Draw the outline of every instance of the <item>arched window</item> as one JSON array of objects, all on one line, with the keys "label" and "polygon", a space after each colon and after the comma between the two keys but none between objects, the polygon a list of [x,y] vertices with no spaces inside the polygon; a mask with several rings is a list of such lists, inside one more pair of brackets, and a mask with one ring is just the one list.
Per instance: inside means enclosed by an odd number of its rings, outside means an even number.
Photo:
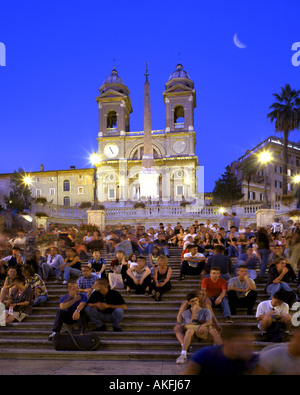
[{"label": "arched window", "polygon": [[174,127],[177,128],[184,128],[184,107],[180,105],[179,105],[174,108]]},{"label": "arched window", "polygon": [[116,131],[117,129],[117,115],[116,111],[112,110],[107,113],[107,129],[111,131]]},{"label": "arched window", "polygon": [[[132,156],[132,159],[137,160],[141,160],[143,158],[144,152],[144,148],[143,146],[139,146],[134,152]],[[154,148],[153,149],[153,153],[154,159],[156,159],[160,158],[158,151]]]},{"label": "arched window", "polygon": [[63,185],[63,191],[65,192],[69,192],[70,190],[70,181],[68,180],[64,180]]},{"label": "arched window", "polygon": [[68,197],[64,197],[63,201],[63,205],[66,206],[70,206],[70,197],[66,196]]}]

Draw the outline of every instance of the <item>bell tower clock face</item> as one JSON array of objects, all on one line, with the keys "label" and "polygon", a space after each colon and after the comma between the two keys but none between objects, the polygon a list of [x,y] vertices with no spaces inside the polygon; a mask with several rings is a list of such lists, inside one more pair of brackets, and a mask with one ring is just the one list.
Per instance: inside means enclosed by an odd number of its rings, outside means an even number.
[{"label": "bell tower clock face", "polygon": [[178,154],[180,154],[184,152],[186,148],[186,144],[184,140],[178,140],[174,142],[173,146],[173,150]]},{"label": "bell tower clock face", "polygon": [[114,158],[118,155],[119,151],[119,149],[118,145],[109,143],[105,146],[104,151],[105,156],[110,159]]}]

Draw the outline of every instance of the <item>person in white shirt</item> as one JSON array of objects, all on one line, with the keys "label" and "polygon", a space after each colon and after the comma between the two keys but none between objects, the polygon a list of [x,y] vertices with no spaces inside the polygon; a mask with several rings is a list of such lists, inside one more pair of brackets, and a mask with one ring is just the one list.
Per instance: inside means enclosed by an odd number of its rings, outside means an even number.
[{"label": "person in white shirt", "polygon": [[267,300],[262,302],[258,305],[256,313],[256,317],[259,322],[258,327],[261,331],[263,335],[272,324],[273,322],[278,321],[284,323],[286,328],[286,333],[290,330],[292,325],[292,321],[291,317],[289,313],[289,307],[287,303],[283,302],[283,296],[281,291],[277,291],[274,295],[271,300]]},{"label": "person in white shirt", "polygon": [[181,266],[180,275],[179,279],[180,281],[184,279],[186,274],[187,275],[200,275],[202,272],[204,268],[206,260],[206,258],[203,254],[199,253],[198,252],[198,246],[193,244],[187,246],[188,252],[183,255],[183,260]]},{"label": "person in white shirt", "polygon": [[43,280],[47,281],[49,276],[54,276],[61,279],[62,277],[62,272],[60,271],[60,267],[64,265],[64,261],[63,257],[59,254],[59,251],[57,247],[52,247],[50,251],[50,255],[48,257],[47,262],[42,264]]},{"label": "person in white shirt", "polygon": [[189,233],[185,236],[183,240],[186,241],[187,241],[187,239],[190,235],[194,240],[197,235],[195,231],[195,229],[192,225],[192,227],[190,227],[190,229]]}]

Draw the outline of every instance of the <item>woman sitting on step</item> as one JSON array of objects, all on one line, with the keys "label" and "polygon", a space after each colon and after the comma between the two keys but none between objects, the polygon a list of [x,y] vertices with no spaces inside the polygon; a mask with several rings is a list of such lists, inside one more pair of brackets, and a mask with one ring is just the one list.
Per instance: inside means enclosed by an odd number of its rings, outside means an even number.
[{"label": "woman sitting on step", "polygon": [[25,282],[25,277],[17,275],[14,281],[15,286],[11,288],[8,300],[6,304],[6,324],[10,323],[16,320],[20,322],[31,313],[32,309],[32,292],[31,287],[26,287]]},{"label": "woman sitting on step", "polygon": [[152,297],[157,301],[161,301],[161,296],[172,288],[170,280],[172,274],[172,270],[170,266],[168,266],[168,259],[165,255],[160,255],[157,261],[158,267],[155,269],[153,279]]},{"label": "woman sitting on step", "polygon": [[150,290],[151,280],[151,270],[146,265],[146,258],[143,256],[139,256],[137,259],[137,265],[127,270],[127,294],[129,294],[131,289],[135,289],[135,294],[143,294],[148,295]]}]

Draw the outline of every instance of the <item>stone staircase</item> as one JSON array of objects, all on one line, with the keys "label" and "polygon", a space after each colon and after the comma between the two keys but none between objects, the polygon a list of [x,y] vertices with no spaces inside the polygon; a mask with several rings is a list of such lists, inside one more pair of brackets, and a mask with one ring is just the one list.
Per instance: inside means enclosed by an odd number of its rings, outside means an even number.
[{"label": "stone staircase", "polygon": [[[178,281],[180,266],[180,260],[181,248],[171,247],[169,263],[173,270],[172,279],[172,290],[162,296],[162,300],[158,303],[148,296],[131,294],[127,295],[125,290],[119,290],[123,296],[128,307],[121,325],[123,332],[112,332],[112,325],[107,323],[108,331],[99,333],[103,346],[97,351],[90,352],[78,351],[55,351],[52,342],[47,341],[51,332],[60,297],[67,293],[66,286],[52,280],[46,283],[50,298],[45,307],[37,307],[33,309],[33,313],[21,323],[13,323],[4,327],[0,327],[0,359],[54,359],[77,360],[175,360],[180,353],[180,346],[173,331],[179,308],[187,293],[198,289],[200,282],[199,277],[187,276],[184,281]],[[238,314],[233,317],[234,324],[224,323],[222,310],[216,309],[215,313],[222,327],[230,326],[245,327],[256,335],[255,347],[257,351],[270,344],[259,340],[259,333],[255,316],[246,316],[246,309],[239,309]],[[255,308],[259,302],[268,298],[264,291],[265,283],[257,285],[258,297]],[[195,341],[191,344],[190,353],[194,352],[201,347],[209,345],[203,341]],[[102,255],[109,264],[110,259],[103,250]]]}]

